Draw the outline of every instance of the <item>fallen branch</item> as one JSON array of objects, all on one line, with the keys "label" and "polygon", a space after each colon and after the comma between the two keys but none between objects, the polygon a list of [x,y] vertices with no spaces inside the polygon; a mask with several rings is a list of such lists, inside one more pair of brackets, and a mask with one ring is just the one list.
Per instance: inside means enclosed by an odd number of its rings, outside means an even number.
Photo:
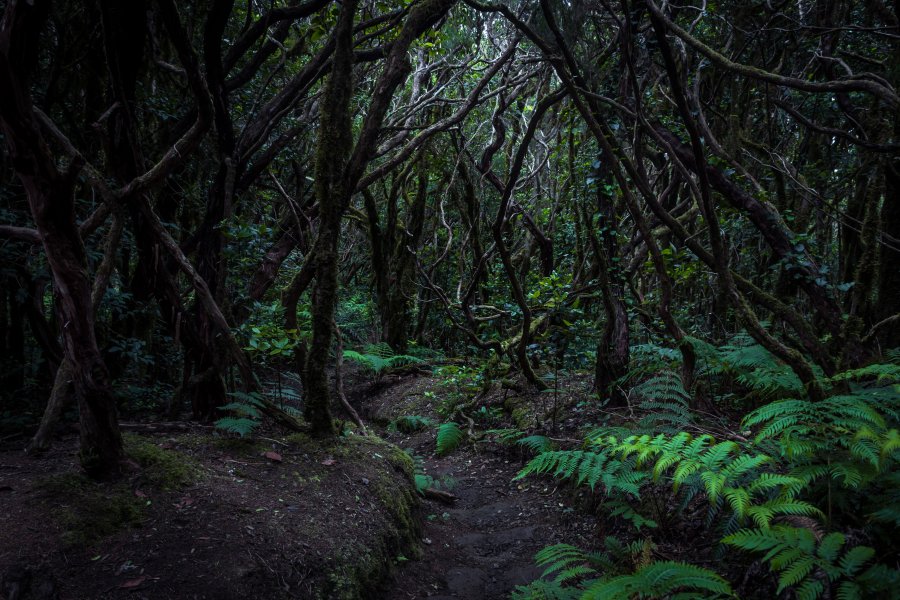
[{"label": "fallen branch", "polygon": [[432,500],[438,502],[448,505],[453,505],[458,498],[452,494],[429,487],[420,491],[424,498],[428,500]]}]

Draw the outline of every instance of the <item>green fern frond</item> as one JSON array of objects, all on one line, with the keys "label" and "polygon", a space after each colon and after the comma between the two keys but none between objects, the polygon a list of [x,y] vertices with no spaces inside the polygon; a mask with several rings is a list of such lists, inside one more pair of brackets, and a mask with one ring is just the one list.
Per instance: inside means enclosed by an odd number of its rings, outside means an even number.
[{"label": "green fern frond", "polygon": [[567,544],[558,544],[542,548],[535,556],[535,561],[537,565],[545,568],[542,577],[554,576],[554,581],[561,582],[572,578],[567,572],[574,567],[578,567],[581,574],[595,573],[596,571],[586,565],[589,559],[589,555],[577,547]]},{"label": "green fern frond", "polygon": [[217,408],[219,409],[217,410],[228,411],[247,416],[249,418],[258,420],[263,415],[256,405],[242,402],[232,402]]},{"label": "green fern frond", "polygon": [[526,447],[533,453],[538,454],[553,450],[554,444],[548,437],[541,435],[532,435],[516,440],[516,444]]},{"label": "green fern frond", "polygon": [[657,522],[640,514],[632,507],[630,503],[622,501],[611,501],[604,503],[603,507],[609,509],[609,517],[619,517],[627,521],[639,532],[642,527],[655,528],[658,526]]},{"label": "green fern frond", "polygon": [[389,425],[390,429],[407,433],[413,433],[434,426],[434,421],[430,418],[418,415],[404,415],[392,421]]},{"label": "green fern frond", "polygon": [[457,448],[461,443],[466,435],[457,423],[451,422],[440,424],[437,430],[436,443],[436,453],[440,456],[445,455]]},{"label": "green fern frond", "polygon": [[880,588],[883,582],[868,582],[866,577],[872,569],[880,571],[881,565],[874,565],[861,574],[860,570],[876,555],[874,549],[864,546],[850,547],[841,557],[841,552],[847,541],[845,536],[839,532],[832,532],[818,540],[815,533],[809,529],[779,525],[766,529],[742,530],[723,539],[724,543],[751,552],[764,554],[762,560],[769,563],[771,569],[779,575],[778,593],[794,587],[797,597],[816,599],[822,596],[827,588],[825,583],[815,575],[819,573],[826,575],[826,581],[839,582],[838,597],[861,597],[866,589]]},{"label": "green fern frond", "polygon": [[236,400],[218,408],[223,411],[231,412],[233,416],[223,417],[214,423],[215,429],[231,433],[235,433],[242,437],[249,435],[259,425],[262,414],[263,401],[259,393],[235,391],[227,393]]},{"label": "green fern frond", "polygon": [[900,364],[883,363],[869,365],[865,367],[850,370],[839,373],[828,379],[832,382],[855,381],[875,378],[878,383],[891,383],[900,382]]},{"label": "green fern frond", "polygon": [[726,580],[713,571],[682,562],[666,561],[651,563],[637,570],[633,573],[600,580],[585,589],[582,600],[630,600],[635,597],[644,598],[662,598],[678,593],[690,593],[684,597],[699,598],[721,598],[734,596],[732,589]]},{"label": "green fern frond", "polygon": [[556,582],[541,580],[537,580],[525,586],[518,586],[513,592],[511,596],[512,600],[576,600],[580,598],[582,592],[577,588],[567,588]]},{"label": "green fern frond", "polygon": [[387,342],[380,342],[375,344],[369,344],[364,348],[365,354],[377,357],[383,359],[389,359],[395,355],[393,350]]},{"label": "green fern frond", "polygon": [[223,417],[215,422],[215,428],[223,431],[237,434],[242,437],[245,437],[253,432],[254,429],[259,425],[259,421],[250,418],[232,417]]},{"label": "green fern frond", "polygon": [[379,376],[390,370],[409,365],[423,363],[423,359],[410,355],[396,355],[386,342],[367,346],[364,352],[360,352],[352,350],[344,350],[343,358],[359,364],[364,370],[374,375]]}]

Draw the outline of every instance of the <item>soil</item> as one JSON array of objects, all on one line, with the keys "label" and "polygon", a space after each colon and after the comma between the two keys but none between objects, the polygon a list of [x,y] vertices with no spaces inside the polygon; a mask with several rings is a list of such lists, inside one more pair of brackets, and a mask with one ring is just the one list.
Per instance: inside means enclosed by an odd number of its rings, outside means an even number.
[{"label": "soil", "polygon": [[[49,455],[37,460],[7,446],[0,455],[0,599],[203,598],[356,598],[377,584],[399,556],[413,555],[419,535],[412,512],[418,505],[411,482],[411,461],[400,451],[376,439],[355,438],[327,447],[299,436],[243,443],[211,437],[209,430],[196,427],[188,434],[131,437],[131,445],[150,445],[196,464],[196,482],[167,491],[164,477],[148,482],[146,466],[138,465],[125,483],[98,485],[78,477],[76,438],[59,439]],[[110,515],[122,517],[112,524],[115,532],[101,537],[95,527]]]},{"label": "soil", "polygon": [[[575,509],[573,496],[547,480],[513,480],[528,457],[492,442],[467,442],[447,456],[436,457],[434,427],[406,435],[387,426],[397,416],[416,414],[441,422],[436,409],[441,391],[430,376],[392,376],[374,385],[366,378],[349,376],[351,401],[363,414],[374,436],[351,435],[328,447],[300,435],[290,437],[268,430],[248,443],[220,437],[209,428],[192,424],[129,435],[128,445],[135,459],[130,477],[116,485],[90,483],[77,475],[77,436],[69,432],[41,459],[30,458],[9,442],[0,451],[0,599],[287,598],[484,599],[507,598],[516,587],[541,576],[533,555],[544,546],[565,541],[589,549],[598,546],[597,518]],[[418,499],[411,484],[413,465],[408,454],[415,456],[419,468],[456,498],[452,505]],[[509,394],[497,391],[483,402],[501,407]],[[187,474],[166,472],[177,464],[187,464]],[[511,425],[508,410],[501,418],[500,428]]]},{"label": "soil", "polygon": [[[564,542],[591,549],[598,545],[597,519],[576,509],[571,491],[553,486],[553,482],[530,479],[514,481],[516,475],[526,462],[526,456],[494,443],[467,444],[443,457],[436,456],[434,427],[414,434],[383,430],[386,424],[402,415],[417,415],[440,421],[436,410],[442,391],[430,397],[424,392],[434,389],[432,379],[425,377],[398,377],[376,386],[361,385],[354,393],[364,412],[384,433],[385,438],[419,457],[423,471],[438,481],[452,480],[450,492],[458,499],[450,506],[427,501],[423,557],[419,560],[406,563],[395,573],[391,587],[382,597],[391,600],[430,598],[496,599],[508,598],[516,586],[526,584],[541,576],[542,570],[535,565],[534,554],[544,546]],[[508,395],[496,389],[492,396],[483,398],[483,405],[501,405]],[[496,423],[501,428],[509,423]]]}]

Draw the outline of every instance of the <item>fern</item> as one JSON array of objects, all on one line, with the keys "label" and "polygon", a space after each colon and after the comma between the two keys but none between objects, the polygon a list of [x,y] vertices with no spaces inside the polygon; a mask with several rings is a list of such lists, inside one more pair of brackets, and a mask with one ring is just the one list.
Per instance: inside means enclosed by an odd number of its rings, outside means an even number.
[{"label": "fern", "polygon": [[[655,547],[649,540],[642,540],[626,545],[611,536],[605,539],[606,552],[589,553],[569,544],[559,544],[546,547],[537,553],[535,561],[544,571],[541,579],[516,589],[512,597],[518,600],[535,600],[548,598],[613,600],[617,599],[628,600],[635,598],[680,598],[685,599],[734,597],[729,583],[717,573],[695,565],[669,561],[652,561],[652,552]],[[622,572],[621,565],[626,562],[636,563],[636,569]]]},{"label": "fern", "polygon": [[887,363],[885,364],[873,364],[868,366],[839,373],[831,377],[828,381],[837,382],[863,380],[874,378],[879,384],[900,382],[900,364],[895,364]]},{"label": "fern", "polygon": [[343,358],[359,364],[363,370],[379,378],[389,371],[404,366],[423,363],[423,360],[414,356],[405,354],[395,354],[388,344],[384,343],[367,346],[363,352],[351,350],[344,350]]},{"label": "fern", "polygon": [[465,436],[463,431],[457,423],[453,422],[447,422],[438,426],[436,440],[436,452],[440,457],[451,452],[459,446],[463,440]]},{"label": "fern", "polygon": [[558,544],[545,547],[535,555],[535,563],[544,569],[542,577],[526,586],[518,586],[511,597],[518,600],[573,599],[582,597],[584,584],[593,582],[600,572],[619,573],[618,564],[631,557],[634,553],[643,553],[645,547],[635,548],[624,545],[616,538],[610,536],[605,539],[605,552],[588,552],[569,544]]},{"label": "fern", "polygon": [[638,498],[641,486],[650,477],[645,473],[636,471],[631,461],[623,461],[612,458],[610,452],[598,452],[579,450],[545,451],[533,459],[515,476],[516,481],[532,474],[551,474],[556,478],[574,480],[576,485],[587,485],[593,491],[598,484],[603,485],[607,495],[618,494],[630,494]]},{"label": "fern", "polygon": [[545,547],[536,554],[535,559],[537,565],[545,568],[542,577],[554,576],[553,582],[561,583],[583,576],[596,573],[595,569],[587,564],[590,560],[591,556],[575,546],[567,544],[559,544]]},{"label": "fern", "polygon": [[[845,550],[846,536],[836,531],[820,537],[813,531],[807,528],[779,525],[768,529],[745,529],[723,539],[724,543],[751,552],[764,554],[762,560],[769,563],[771,569],[779,575],[778,593],[793,587],[798,598],[814,599],[826,596],[829,586],[837,585],[839,598],[874,597],[873,592],[889,589],[884,587],[884,578],[875,577],[875,573],[882,573],[884,568],[878,564],[864,568],[875,555],[874,549],[866,546],[855,546]],[[895,575],[887,579],[897,579]]]},{"label": "fern", "polygon": [[775,472],[774,460],[765,454],[744,452],[734,441],[718,442],[709,434],[694,437],[684,431],[673,436],[630,436],[621,441],[613,436],[588,440],[590,449],[550,451],[539,454],[521,470],[516,479],[535,474],[547,474],[595,489],[601,483],[607,495],[623,498],[627,496],[640,497],[640,487],[651,479],[655,481],[668,480],[675,494],[687,490],[686,497],[693,498],[699,490],[706,494],[710,507],[710,517],[726,506],[739,522],[749,519],[761,527],[768,527],[774,518],[780,515],[816,516],[821,514],[816,507],[795,497],[805,481]]},{"label": "fern", "polygon": [[[805,393],[804,386],[792,369],[759,344],[747,332],[741,332],[730,339],[728,343],[717,348],[692,339],[695,350],[700,349],[698,353],[705,364],[705,373],[711,375],[728,375],[749,391],[751,395],[764,399],[772,400],[789,396],[798,397]],[[817,366],[813,366],[816,375],[823,385],[827,384],[822,371]]]},{"label": "fern", "polygon": [[424,462],[421,456],[415,455],[411,449],[404,450],[413,461],[414,467],[414,480],[416,491],[420,494],[424,494],[424,491],[429,488],[440,490],[450,491],[456,484],[455,479],[451,476],[447,475],[437,478],[433,477],[425,472]]},{"label": "fern", "polygon": [[215,422],[215,428],[226,432],[238,434],[241,438],[249,435],[258,427],[259,423],[257,420],[240,417],[223,417]]},{"label": "fern", "polygon": [[512,600],[575,600],[579,599],[581,595],[581,591],[576,588],[565,587],[561,584],[555,582],[542,580],[537,580],[525,586],[519,586],[513,591],[511,596]]},{"label": "fern", "polygon": [[639,513],[627,502],[616,500],[603,503],[603,507],[609,510],[609,517],[619,517],[627,521],[639,532],[642,527],[655,528],[659,525],[655,520],[645,517]]},{"label": "fern", "polygon": [[237,434],[242,437],[248,436],[260,425],[262,414],[261,409],[263,405],[261,396],[257,393],[232,392],[228,394],[236,399],[236,400],[218,408],[219,410],[231,412],[232,415],[224,417],[216,421],[214,425],[216,429],[227,432]]},{"label": "fern", "polygon": [[400,431],[406,433],[412,433],[434,426],[434,421],[427,417],[416,415],[404,415],[390,422],[388,426],[391,431]]},{"label": "fern", "polygon": [[670,561],[657,561],[640,568],[632,573],[599,580],[586,587],[581,598],[585,600],[630,600],[634,598],[718,598],[735,597],[728,582],[718,574],[710,570],[686,563]]},{"label": "fern", "polygon": [[517,445],[525,447],[533,453],[538,454],[553,450],[555,446],[552,440],[545,436],[541,435],[533,435],[529,436],[523,437],[515,441]]},{"label": "fern", "polygon": [[834,396],[818,402],[791,399],[770,403],[748,414],[742,423],[745,427],[758,429],[755,440],[759,444],[774,444],[780,455],[794,465],[790,474],[809,483],[826,478],[836,481],[844,488],[862,488],[889,472],[896,462],[900,448],[900,436],[896,427],[890,426],[896,419],[897,392],[887,388],[859,389],[849,395]]},{"label": "fern", "polygon": [[639,422],[639,427],[667,433],[673,433],[680,430],[695,421],[690,408],[690,395],[684,390],[680,376],[670,371],[663,371],[634,387],[631,392],[642,400],[638,403],[638,408],[647,413]]},{"label": "fern", "polygon": [[485,432],[487,435],[494,436],[498,442],[504,445],[511,445],[516,443],[517,441],[525,436],[525,432],[514,428],[504,428],[502,429],[490,429]]}]

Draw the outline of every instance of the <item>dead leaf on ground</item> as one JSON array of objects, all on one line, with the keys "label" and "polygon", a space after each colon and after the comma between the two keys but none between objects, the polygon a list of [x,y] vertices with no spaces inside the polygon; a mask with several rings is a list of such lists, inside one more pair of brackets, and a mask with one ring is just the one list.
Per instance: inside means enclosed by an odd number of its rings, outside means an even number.
[{"label": "dead leaf on ground", "polygon": [[330,457],[322,461],[321,464],[327,466],[331,466],[335,464],[336,464],[336,460]]},{"label": "dead leaf on ground", "polygon": [[274,451],[269,451],[264,453],[264,457],[274,462],[282,462],[283,460],[282,456]]},{"label": "dead leaf on ground", "polygon": [[138,587],[142,585],[148,578],[147,576],[142,576],[137,578],[125,581],[119,587],[123,589],[133,589]]}]

